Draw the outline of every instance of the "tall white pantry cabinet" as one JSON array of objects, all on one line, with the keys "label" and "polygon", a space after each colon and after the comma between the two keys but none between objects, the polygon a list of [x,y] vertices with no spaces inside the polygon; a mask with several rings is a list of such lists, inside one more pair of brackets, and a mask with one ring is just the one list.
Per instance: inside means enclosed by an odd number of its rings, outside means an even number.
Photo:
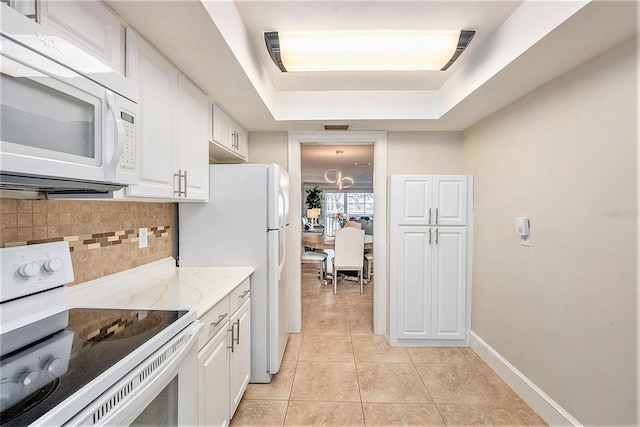
[{"label": "tall white pantry cabinet", "polygon": [[471,276],[473,177],[460,175],[394,175],[390,177],[391,207],[390,246],[390,345],[421,346],[467,346],[469,341],[471,300]]}]

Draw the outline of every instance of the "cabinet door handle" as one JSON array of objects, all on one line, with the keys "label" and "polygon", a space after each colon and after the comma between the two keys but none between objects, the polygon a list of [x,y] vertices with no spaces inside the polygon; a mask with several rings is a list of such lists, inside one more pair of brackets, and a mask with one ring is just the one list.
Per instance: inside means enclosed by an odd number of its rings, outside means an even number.
[{"label": "cabinet door handle", "polygon": [[216,322],[212,322],[211,325],[212,327],[216,327],[227,317],[228,313],[226,313],[222,315],[219,315],[218,319]]},{"label": "cabinet door handle", "polygon": [[250,290],[245,290],[239,297],[239,299],[244,299],[244,298],[248,293],[249,295]]},{"label": "cabinet door handle", "polygon": [[439,217],[439,210],[437,207],[435,210],[435,224],[438,225]]},{"label": "cabinet door handle", "polygon": [[438,228],[436,228],[435,233],[435,242],[437,246],[438,243],[438,236],[439,236],[438,232]]},{"label": "cabinet door handle", "polygon": [[231,347],[227,346],[228,350],[230,348],[232,353],[233,352],[235,351],[234,342],[234,328],[235,322],[231,324],[231,329],[228,329],[227,332],[231,332]]},{"label": "cabinet door handle", "polygon": [[[237,326],[236,344],[239,345],[240,327],[240,319],[237,319],[236,322],[234,322]],[[232,336],[232,340],[233,342],[233,338]]]},{"label": "cabinet door handle", "polygon": [[[34,5],[34,14],[30,14],[24,15],[28,18],[33,20],[40,25],[41,21],[41,1],[39,0],[35,0],[33,1]],[[16,6],[17,1],[15,0],[8,0],[7,5],[13,9],[16,9],[17,4]]]},{"label": "cabinet door handle", "polygon": [[428,242],[430,244],[432,244],[432,232],[431,228],[429,228],[428,235],[429,235]]},{"label": "cabinet door handle", "polygon": [[183,175],[184,181],[184,188],[183,192],[185,199],[187,196],[187,170],[185,170]]},{"label": "cabinet door handle", "polygon": [[428,211],[428,224],[431,224],[432,212],[432,208],[429,208]]},{"label": "cabinet door handle", "polygon": [[[182,182],[181,177],[182,179],[182,172],[180,169],[176,175],[174,172],[174,195],[175,197],[176,193],[179,198],[182,192],[182,187],[181,189]],[[177,190],[175,190],[176,184],[175,186],[176,177],[177,179]]]}]

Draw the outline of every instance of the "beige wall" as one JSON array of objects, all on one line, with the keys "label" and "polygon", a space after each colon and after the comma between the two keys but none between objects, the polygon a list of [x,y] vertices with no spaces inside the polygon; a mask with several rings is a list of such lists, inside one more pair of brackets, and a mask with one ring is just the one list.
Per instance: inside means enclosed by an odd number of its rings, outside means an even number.
[{"label": "beige wall", "polygon": [[[459,174],[462,170],[462,138],[460,132],[389,132],[387,136],[388,145],[387,156],[388,175],[395,174]],[[276,163],[284,167],[287,167],[288,143],[288,132],[250,132],[249,137],[249,163]]]},{"label": "beige wall", "polygon": [[[630,40],[553,81],[464,132],[463,137],[463,173],[475,175],[475,213],[472,330],[540,387],[581,423],[588,425],[637,425],[637,325],[638,210],[637,205],[638,94],[635,44]],[[521,246],[514,230],[515,216],[528,216],[531,222],[531,248]]]},{"label": "beige wall", "polygon": [[254,164],[259,163],[275,163],[288,170],[288,132],[251,132],[249,135],[249,162]]},{"label": "beige wall", "polygon": [[462,142],[461,133],[457,132],[389,132],[387,136],[388,145],[387,152],[387,175],[402,174],[460,174],[462,170]]}]

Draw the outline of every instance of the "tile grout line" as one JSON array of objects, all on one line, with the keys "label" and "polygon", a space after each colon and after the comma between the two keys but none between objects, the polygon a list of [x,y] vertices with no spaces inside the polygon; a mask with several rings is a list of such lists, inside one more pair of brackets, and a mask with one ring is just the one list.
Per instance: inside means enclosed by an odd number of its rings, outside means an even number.
[{"label": "tile grout line", "polygon": [[428,388],[427,385],[417,369],[416,364],[416,363],[410,353],[411,352],[407,352],[414,368],[416,371],[424,387],[438,413],[445,425],[449,425],[446,420],[444,416],[442,414],[439,407]]},{"label": "tile grout line", "polygon": [[358,372],[355,347],[353,339],[353,334],[351,328],[351,319],[349,313],[349,307],[347,304],[347,316],[349,328],[349,333],[353,359],[355,372],[356,376],[356,380],[360,402],[360,406],[362,417],[363,422],[363,426],[366,427],[366,420],[364,411],[364,407],[363,403],[359,377]]}]

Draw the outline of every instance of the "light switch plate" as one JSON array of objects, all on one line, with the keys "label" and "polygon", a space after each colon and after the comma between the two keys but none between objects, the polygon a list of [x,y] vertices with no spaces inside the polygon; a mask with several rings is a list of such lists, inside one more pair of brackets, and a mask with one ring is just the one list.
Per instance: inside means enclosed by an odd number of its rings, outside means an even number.
[{"label": "light switch plate", "polygon": [[148,247],[148,229],[146,228],[139,228],[139,234],[138,232],[139,241],[138,239],[139,244],[139,248],[144,248]]}]

